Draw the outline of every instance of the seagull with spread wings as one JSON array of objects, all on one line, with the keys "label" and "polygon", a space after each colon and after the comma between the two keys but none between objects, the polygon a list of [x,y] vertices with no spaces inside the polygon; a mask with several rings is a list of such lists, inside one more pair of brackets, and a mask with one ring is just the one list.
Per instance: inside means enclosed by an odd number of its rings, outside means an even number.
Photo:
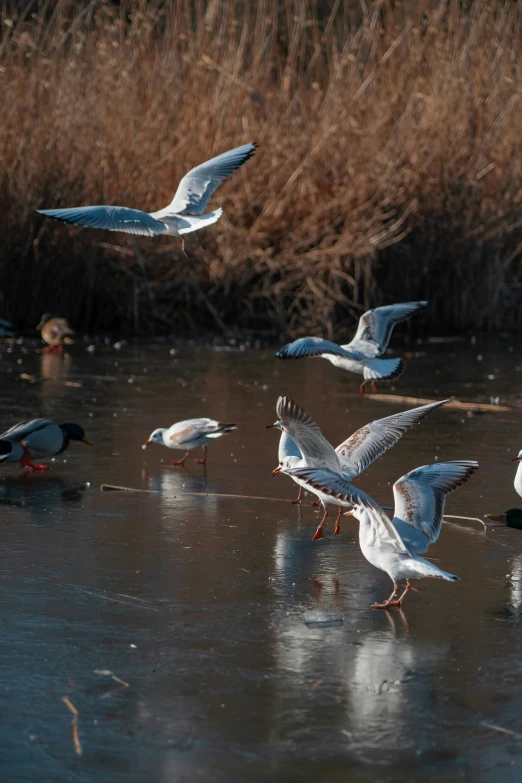
[{"label": "seagull with spread wings", "polygon": [[279,359],[296,359],[310,357],[314,358],[319,357],[325,358],[335,366],[363,376],[364,380],[360,387],[360,393],[364,395],[366,383],[371,382],[372,392],[376,392],[376,381],[389,381],[400,376],[404,370],[404,359],[378,359],[386,350],[395,324],[405,320],[418,311],[426,307],[428,303],[424,300],[379,307],[364,313],[360,318],[356,335],[350,343],[342,345],[317,337],[304,337],[286,345],[274,355]]},{"label": "seagull with spread wings", "polygon": [[[393,582],[393,592],[385,602],[371,605],[376,609],[388,609],[393,606],[400,607],[411,586],[411,578],[437,577],[450,581],[457,581],[459,577],[444,571],[420,556],[438,539],[442,525],[446,495],[466,483],[479,466],[475,461],[458,460],[426,465],[411,471],[396,482],[393,487],[395,503],[393,520],[389,519],[384,510],[367,495],[354,488],[345,478],[327,469],[297,468],[290,472],[293,477],[302,480],[310,489],[329,495],[337,502],[349,503],[354,508],[350,513],[359,520],[359,542],[363,555],[372,565],[388,573]],[[406,586],[399,598],[395,599],[400,579],[406,579]]]},{"label": "seagull with spread wings", "polygon": [[221,217],[223,209],[219,208],[213,212],[203,214],[210,198],[218,186],[250,158],[251,159],[258,145],[250,143],[233,149],[217,156],[195,167],[183,177],[171,203],[163,209],[150,213],[135,209],[117,206],[93,206],[59,209],[35,210],[40,214],[76,225],[121,232],[137,235],[154,236],[161,235],[182,236],[214,223]]},{"label": "seagull with spread wings", "polygon": [[[323,517],[312,540],[324,537],[322,526],[328,515],[327,504],[336,502],[328,494],[317,491],[301,481],[293,472],[295,468],[304,467],[326,468],[350,482],[364,471],[379,457],[399,440],[405,432],[431,412],[445,404],[448,400],[432,403],[376,420],[362,427],[344,441],[335,449],[325,438],[316,422],[293,400],[287,397],[279,397],[276,408],[278,419],[274,424],[268,426],[282,431],[279,447],[279,466],[274,470],[272,475],[282,472],[291,476],[300,487],[299,495],[295,503],[300,501],[303,486],[317,495],[323,507]],[[339,508],[335,526],[334,535],[340,534],[339,522],[343,506],[352,507],[350,503],[337,503]]]}]

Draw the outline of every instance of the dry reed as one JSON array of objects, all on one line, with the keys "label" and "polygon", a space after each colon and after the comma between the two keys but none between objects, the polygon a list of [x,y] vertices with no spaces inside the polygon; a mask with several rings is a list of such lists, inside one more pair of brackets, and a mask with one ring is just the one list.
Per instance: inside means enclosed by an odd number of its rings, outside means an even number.
[{"label": "dry reed", "polygon": [[[469,2],[314,2],[310,0],[159,0],[113,3],[64,0],[19,4],[4,1],[0,45],[0,253],[0,314],[28,327],[36,323],[42,311],[60,311],[78,327],[141,332],[238,328],[270,333],[341,335],[367,305],[424,297],[433,305],[431,331],[520,329],[522,325],[520,250],[522,239],[520,204],[522,198],[521,3]],[[71,228],[33,215],[33,209],[111,202],[151,210],[168,204],[179,179],[191,166],[246,140],[260,142],[258,154],[214,195],[211,207],[224,206],[222,221],[188,240],[189,262],[173,238],[131,240],[122,235]]]}]

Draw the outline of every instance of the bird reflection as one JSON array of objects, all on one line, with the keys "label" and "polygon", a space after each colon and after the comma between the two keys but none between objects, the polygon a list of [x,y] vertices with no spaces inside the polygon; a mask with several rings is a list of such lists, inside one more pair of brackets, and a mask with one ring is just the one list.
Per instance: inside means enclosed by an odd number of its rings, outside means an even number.
[{"label": "bird reflection", "polygon": [[161,505],[164,510],[175,508],[179,512],[199,516],[204,515],[211,522],[215,520],[218,506],[219,498],[215,496],[216,490],[215,485],[207,480],[205,473],[191,474],[187,468],[172,468],[168,466],[160,474],[150,475],[145,469],[141,476],[147,483],[149,489],[161,493]]},{"label": "bird reflection", "polygon": [[509,581],[510,597],[510,603],[514,610],[519,610],[522,605],[522,555],[516,555],[511,566],[511,572]]},{"label": "bird reflection", "polygon": [[6,477],[0,481],[0,504],[28,509],[35,512],[48,511],[54,507],[59,507],[64,503],[81,501],[86,488],[86,484],[73,483],[57,476],[47,474],[39,476],[32,476],[24,475],[13,477]]}]

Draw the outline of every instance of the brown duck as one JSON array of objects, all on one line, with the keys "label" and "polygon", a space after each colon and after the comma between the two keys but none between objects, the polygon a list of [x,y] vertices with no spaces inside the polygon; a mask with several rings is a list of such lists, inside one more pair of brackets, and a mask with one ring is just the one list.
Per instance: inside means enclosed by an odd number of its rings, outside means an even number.
[{"label": "brown duck", "polygon": [[48,345],[42,351],[46,353],[63,353],[63,345],[74,343],[72,337],[74,333],[65,318],[57,317],[53,317],[47,313],[42,316],[39,324],[36,328],[40,331],[42,338]]}]

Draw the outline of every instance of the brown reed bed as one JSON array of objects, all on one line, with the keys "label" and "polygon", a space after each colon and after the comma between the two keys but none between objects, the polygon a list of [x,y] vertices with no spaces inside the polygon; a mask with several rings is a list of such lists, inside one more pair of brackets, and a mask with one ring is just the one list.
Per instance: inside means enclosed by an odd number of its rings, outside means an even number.
[{"label": "brown reed bed", "polygon": [[[112,3],[65,0],[20,4],[3,1],[0,37],[0,313],[26,327],[36,324],[42,311],[60,311],[78,327],[141,332],[240,328],[269,333],[341,335],[367,305],[425,297],[433,303],[431,331],[521,329],[522,182],[521,3],[476,2],[313,2],[309,0],[159,0]],[[256,156],[215,194],[210,207],[224,206],[224,217],[214,226],[187,240],[188,260],[181,254],[179,241],[167,238],[133,240],[119,234],[78,229],[34,216],[33,209],[112,202],[152,211],[168,203],[181,176],[193,165],[246,140],[261,144]]]}]

